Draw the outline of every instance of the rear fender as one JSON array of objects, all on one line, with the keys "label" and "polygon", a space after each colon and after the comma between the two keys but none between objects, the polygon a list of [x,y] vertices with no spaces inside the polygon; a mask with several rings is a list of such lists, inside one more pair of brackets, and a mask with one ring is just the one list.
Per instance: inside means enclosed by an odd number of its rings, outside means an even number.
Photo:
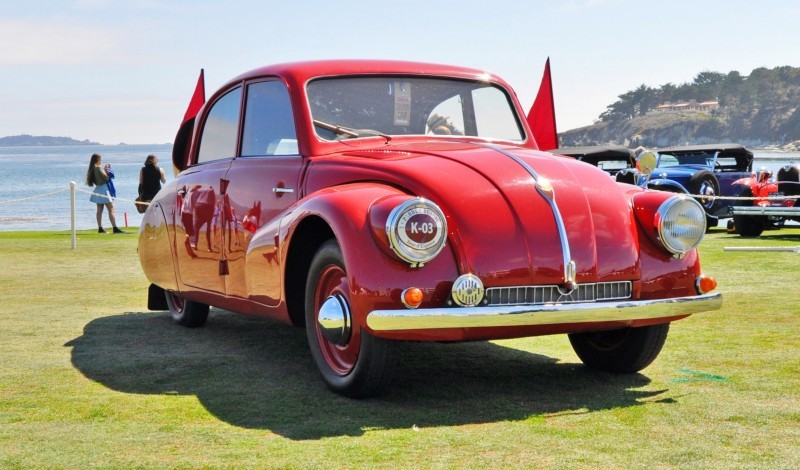
[{"label": "rear fender", "polygon": [[143,216],[139,231],[138,252],[143,272],[150,282],[166,290],[179,291],[176,269],[177,261],[175,256],[173,239],[174,233],[170,233],[167,219],[164,213],[162,204],[154,200]]}]

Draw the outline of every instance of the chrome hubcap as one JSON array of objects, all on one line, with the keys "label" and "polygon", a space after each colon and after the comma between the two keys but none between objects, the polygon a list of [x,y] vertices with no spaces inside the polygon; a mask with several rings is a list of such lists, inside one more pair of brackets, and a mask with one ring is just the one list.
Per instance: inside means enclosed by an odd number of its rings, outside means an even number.
[{"label": "chrome hubcap", "polygon": [[350,338],[351,328],[352,324],[350,311],[345,298],[340,294],[334,294],[327,298],[320,308],[317,319],[320,332],[330,342],[337,345],[346,345]]}]

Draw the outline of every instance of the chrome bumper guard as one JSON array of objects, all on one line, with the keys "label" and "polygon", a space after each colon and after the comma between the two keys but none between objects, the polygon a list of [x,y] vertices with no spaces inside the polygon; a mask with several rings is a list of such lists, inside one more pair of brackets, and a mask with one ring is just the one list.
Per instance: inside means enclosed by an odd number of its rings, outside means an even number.
[{"label": "chrome bumper guard", "polygon": [[457,307],[447,308],[389,310],[375,310],[367,315],[367,326],[374,331],[387,331],[528,326],[607,322],[625,322],[673,317],[720,309],[722,304],[722,296],[719,292],[696,296],[648,300],[587,303],[504,306],[461,308]]},{"label": "chrome bumper guard", "polygon": [[732,215],[751,215],[755,216],[759,215],[776,216],[800,216],[800,207],[765,206],[733,206],[730,211]]}]

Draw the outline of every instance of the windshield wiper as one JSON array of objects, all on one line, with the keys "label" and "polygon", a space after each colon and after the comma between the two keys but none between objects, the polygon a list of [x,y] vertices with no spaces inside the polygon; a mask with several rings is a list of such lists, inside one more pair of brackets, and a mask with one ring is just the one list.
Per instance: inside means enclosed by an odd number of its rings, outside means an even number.
[{"label": "windshield wiper", "polygon": [[348,129],[321,121],[316,119],[312,121],[315,125],[325,129],[341,135],[345,135],[351,137],[359,137],[358,133]]},{"label": "windshield wiper", "polygon": [[366,136],[378,136],[386,139],[387,145],[391,140],[391,136],[372,129],[364,129],[354,130],[335,125],[319,120],[312,120],[315,125],[338,134],[356,138]]}]

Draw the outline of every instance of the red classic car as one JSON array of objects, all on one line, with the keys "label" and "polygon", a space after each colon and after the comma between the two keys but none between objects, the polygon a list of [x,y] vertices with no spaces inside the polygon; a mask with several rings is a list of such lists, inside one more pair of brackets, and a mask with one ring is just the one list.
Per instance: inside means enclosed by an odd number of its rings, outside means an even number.
[{"label": "red classic car", "polygon": [[766,228],[780,228],[788,220],[800,221],[800,168],[800,164],[792,164],[781,167],[778,171],[776,180],[772,178],[772,172],[765,168],[761,168],[750,176],[734,181],[732,186],[740,197],[745,198],[736,201],[730,209],[734,219],[728,223],[728,231],[738,233],[742,236],[749,237],[759,236]]},{"label": "red classic car", "polygon": [[343,395],[360,398],[379,392],[390,379],[397,341],[472,341],[567,333],[576,352],[585,365],[607,371],[633,373],[649,365],[660,352],[671,322],[697,312],[719,309],[722,301],[713,278],[703,274],[696,249],[706,231],[704,209],[691,198],[614,182],[600,169],[574,159],[539,151],[514,92],[502,79],[483,71],[429,64],[381,61],[326,61],[269,66],[248,72],[228,82],[193,116],[190,112],[176,139],[173,156],[177,178],[161,190],[143,216],[138,249],[143,269],[150,282],[149,308],[169,310],[178,324],[191,327],[206,323],[209,305],[305,327],[312,355],[327,386]]}]

